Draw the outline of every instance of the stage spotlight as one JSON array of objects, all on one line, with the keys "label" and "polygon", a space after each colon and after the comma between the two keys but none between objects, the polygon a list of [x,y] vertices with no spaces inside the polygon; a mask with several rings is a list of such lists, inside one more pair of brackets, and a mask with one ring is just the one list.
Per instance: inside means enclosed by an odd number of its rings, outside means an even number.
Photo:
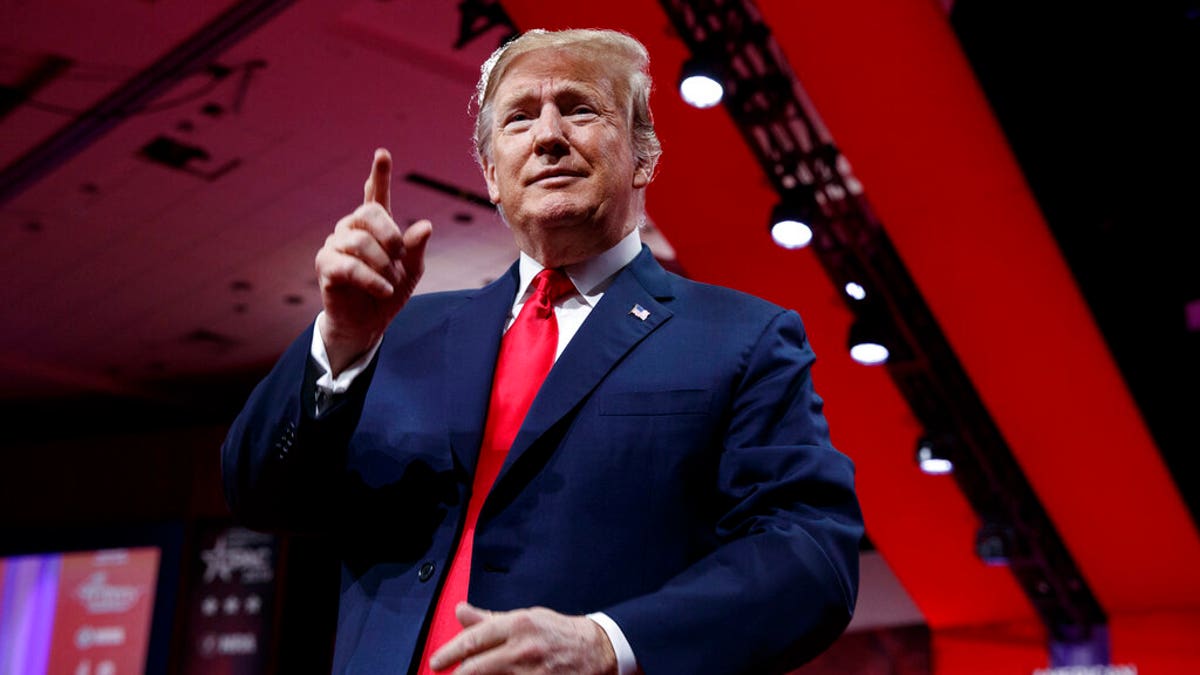
[{"label": "stage spotlight", "polygon": [[844,290],[848,296],[857,301],[860,301],[866,298],[867,293],[865,287],[858,283],[853,281],[845,283]]},{"label": "stage spotlight", "polygon": [[692,58],[685,63],[682,70],[679,87],[681,96],[685,102],[697,108],[704,109],[713,107],[720,103],[724,94],[724,90],[718,70],[708,63],[696,58]]},{"label": "stage spotlight", "polygon": [[918,442],[916,452],[916,458],[919,468],[925,473],[931,475],[942,475],[951,473],[953,469],[952,460],[934,442],[927,438],[921,438]]},{"label": "stage spotlight", "polygon": [[811,241],[813,234],[810,226],[805,222],[799,219],[777,213],[772,216],[771,233],[773,241],[778,245],[787,249],[798,249],[807,246]]},{"label": "stage spotlight", "polygon": [[812,226],[816,210],[811,188],[801,188],[786,196],[771,212],[770,231],[774,243],[786,249],[801,249],[811,242],[813,235]]},{"label": "stage spotlight", "polygon": [[976,536],[975,548],[977,556],[988,566],[1002,566],[1009,565],[1014,554],[1015,541],[1012,529],[1003,525],[991,522],[985,522],[979,529]]},{"label": "stage spotlight", "polygon": [[864,365],[877,365],[885,363],[889,359],[890,352],[882,332],[876,325],[860,318],[852,324],[849,332],[848,347],[852,358],[857,362]]}]

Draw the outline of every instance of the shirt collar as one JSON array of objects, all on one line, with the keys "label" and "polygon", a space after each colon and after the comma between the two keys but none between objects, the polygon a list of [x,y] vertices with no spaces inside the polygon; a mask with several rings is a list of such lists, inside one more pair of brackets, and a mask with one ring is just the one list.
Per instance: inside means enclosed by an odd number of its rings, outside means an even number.
[{"label": "shirt collar", "polygon": [[[594,305],[602,295],[615,275],[638,255],[642,249],[638,228],[635,228],[614,246],[600,254],[589,259],[567,266],[563,269],[585,302],[590,305]],[[523,301],[535,276],[545,267],[525,253],[521,251],[519,263],[519,272],[520,282],[517,302]]]}]

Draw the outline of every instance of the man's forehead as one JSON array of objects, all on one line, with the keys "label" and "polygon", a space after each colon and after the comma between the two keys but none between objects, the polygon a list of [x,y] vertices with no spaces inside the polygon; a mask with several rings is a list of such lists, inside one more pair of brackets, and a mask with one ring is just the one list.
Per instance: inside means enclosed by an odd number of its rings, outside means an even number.
[{"label": "man's forehead", "polygon": [[520,55],[510,64],[497,85],[496,98],[502,100],[535,96],[569,94],[604,94],[612,91],[612,78],[608,68],[601,62],[586,55],[559,49],[544,49]]},{"label": "man's forehead", "polygon": [[610,90],[607,84],[561,77],[523,77],[511,75],[501,82],[496,98],[502,103],[532,99],[571,97],[578,96],[593,97],[607,94]]}]

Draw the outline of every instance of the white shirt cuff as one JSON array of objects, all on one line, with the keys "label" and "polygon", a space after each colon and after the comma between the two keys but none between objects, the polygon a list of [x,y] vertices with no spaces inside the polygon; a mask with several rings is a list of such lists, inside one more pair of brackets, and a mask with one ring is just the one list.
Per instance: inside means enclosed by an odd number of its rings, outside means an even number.
[{"label": "white shirt cuff", "polygon": [[331,375],[332,368],[323,339],[320,333],[320,314],[313,328],[313,337],[310,351],[311,355],[323,372],[316,382],[319,392],[327,395],[317,397],[318,403],[317,415],[321,413],[321,402],[329,400],[329,395],[345,393],[351,385],[357,376],[363,372],[371,362],[381,345],[381,340],[376,342],[365,354],[340,373],[336,378]]},{"label": "white shirt cuff", "polygon": [[635,656],[631,647],[619,626],[607,615],[601,612],[597,612],[585,615],[599,625],[604,631],[608,637],[616,655],[619,675],[634,675],[639,672]]}]

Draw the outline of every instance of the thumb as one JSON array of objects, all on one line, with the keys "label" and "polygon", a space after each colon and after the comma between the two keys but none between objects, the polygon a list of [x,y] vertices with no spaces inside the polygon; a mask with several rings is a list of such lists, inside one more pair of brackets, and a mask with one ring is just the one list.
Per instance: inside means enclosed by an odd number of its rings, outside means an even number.
[{"label": "thumb", "polygon": [[425,247],[431,237],[432,231],[432,223],[425,218],[414,223],[405,230],[403,234],[404,245],[405,249],[408,254],[423,257]]},{"label": "thumb", "polygon": [[464,628],[480,623],[496,614],[495,612],[478,608],[464,601],[458,604],[455,610],[456,618]]},{"label": "thumb", "polygon": [[402,235],[404,249],[403,260],[405,268],[411,270],[416,270],[418,274],[423,270],[423,261],[426,247],[432,233],[432,225],[430,221],[423,219],[406,228]]}]

